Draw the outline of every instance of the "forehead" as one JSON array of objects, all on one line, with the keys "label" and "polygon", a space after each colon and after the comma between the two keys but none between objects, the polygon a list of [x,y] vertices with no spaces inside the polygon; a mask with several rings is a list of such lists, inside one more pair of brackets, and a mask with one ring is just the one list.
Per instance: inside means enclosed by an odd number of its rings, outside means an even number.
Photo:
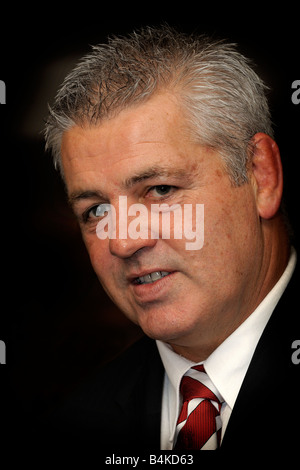
[{"label": "forehead", "polygon": [[62,161],[68,190],[74,190],[74,186],[89,182],[96,184],[96,180],[102,184],[115,182],[121,175],[123,180],[132,177],[132,174],[147,171],[147,167],[161,166],[165,168],[177,166],[188,168],[192,162],[192,144],[181,106],[173,95],[165,94],[155,96],[145,104],[123,111],[116,117],[106,121],[97,126],[83,127],[75,126],[64,134],[62,142]]},{"label": "forehead", "polygon": [[[121,111],[116,117],[105,120],[97,126],[82,126],[84,127],[75,126],[63,134],[63,152],[66,145],[70,145],[70,138],[74,141],[74,133],[83,139],[85,135],[90,141],[90,143],[101,144],[101,137],[112,137],[116,144],[122,138],[124,145],[127,141],[136,142],[142,141],[146,137],[151,139],[151,134],[153,134],[153,140],[167,137],[172,138],[173,131],[178,127],[183,127],[183,111],[175,95],[166,93],[154,96],[144,104]],[[93,138],[96,134],[100,137],[96,143]]]}]

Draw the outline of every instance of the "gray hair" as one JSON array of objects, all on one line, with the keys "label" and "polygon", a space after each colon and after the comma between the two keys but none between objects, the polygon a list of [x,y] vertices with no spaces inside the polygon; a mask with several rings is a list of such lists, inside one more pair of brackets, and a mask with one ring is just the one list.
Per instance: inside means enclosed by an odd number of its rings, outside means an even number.
[{"label": "gray hair", "polygon": [[252,138],[258,131],[273,135],[266,93],[266,87],[254,70],[250,61],[237,51],[236,45],[202,36],[196,36],[178,32],[167,26],[157,28],[148,27],[125,37],[111,37],[106,44],[94,45],[90,54],[86,55],[65,79],[56,96],[53,106],[49,108],[49,114],[45,129],[46,149],[51,149],[55,165],[63,173],[60,150],[63,133],[75,125],[99,125],[102,120],[112,118],[123,109],[145,102],[156,92],[166,90],[174,92],[182,103],[194,137],[200,143],[218,151],[224,160],[230,176],[236,185],[247,181],[247,170]]}]

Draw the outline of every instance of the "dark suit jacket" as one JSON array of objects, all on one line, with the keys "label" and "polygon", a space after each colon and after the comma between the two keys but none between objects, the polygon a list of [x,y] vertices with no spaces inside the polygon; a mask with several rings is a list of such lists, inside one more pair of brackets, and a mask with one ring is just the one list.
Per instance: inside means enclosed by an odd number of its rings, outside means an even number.
[{"label": "dark suit jacket", "polygon": [[[103,448],[117,452],[130,449],[160,451],[160,431],[161,405],[164,370],[155,342],[145,336],[120,357],[96,373],[58,410],[47,419],[47,430],[51,432],[51,439],[91,441],[101,442]],[[300,443],[300,416],[299,389],[300,365],[292,363],[292,342],[300,338],[299,318],[300,314],[298,298],[299,285],[295,274],[274,312],[258,344],[231,415],[220,451],[279,452],[288,452]]]}]

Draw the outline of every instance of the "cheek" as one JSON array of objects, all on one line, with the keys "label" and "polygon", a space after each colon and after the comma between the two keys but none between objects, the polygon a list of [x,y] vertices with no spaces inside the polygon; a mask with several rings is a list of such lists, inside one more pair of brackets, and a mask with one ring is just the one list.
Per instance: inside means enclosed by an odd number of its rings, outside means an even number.
[{"label": "cheek", "polygon": [[243,197],[232,200],[228,197],[228,202],[224,203],[226,200],[226,194],[223,199],[217,198],[206,203],[204,209],[204,244],[199,257],[205,259],[208,268],[215,266],[217,271],[228,273],[231,267],[237,269],[246,262],[245,256],[247,253],[247,258],[257,250],[259,237],[259,220],[252,197]]},{"label": "cheek", "polygon": [[94,235],[88,236],[83,236],[84,242],[89,255],[92,266],[98,277],[101,281],[104,277],[104,273],[109,272],[110,259],[107,240],[100,240]]}]

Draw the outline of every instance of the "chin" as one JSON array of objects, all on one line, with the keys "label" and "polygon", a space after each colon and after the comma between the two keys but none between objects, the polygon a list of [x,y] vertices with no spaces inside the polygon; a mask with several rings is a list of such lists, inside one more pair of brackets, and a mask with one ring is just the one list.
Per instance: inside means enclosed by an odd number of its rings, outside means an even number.
[{"label": "chin", "polygon": [[141,319],[138,323],[139,325],[146,335],[155,340],[159,340],[165,342],[173,342],[182,338],[187,337],[192,334],[195,330],[195,326],[194,322],[189,322],[185,317],[184,321],[182,318],[176,318],[176,316],[168,315],[166,318],[161,315],[150,315],[145,318]]}]

